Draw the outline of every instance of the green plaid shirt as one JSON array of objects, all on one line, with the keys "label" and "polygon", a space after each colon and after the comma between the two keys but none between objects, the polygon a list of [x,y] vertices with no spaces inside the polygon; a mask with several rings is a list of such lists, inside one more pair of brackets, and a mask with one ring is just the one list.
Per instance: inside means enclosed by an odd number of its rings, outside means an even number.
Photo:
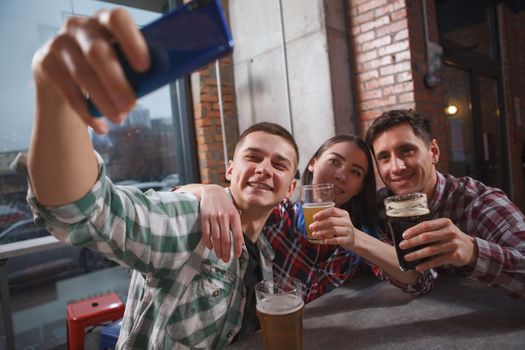
[{"label": "green plaid shirt", "polygon": [[[47,208],[38,203],[29,189],[28,200],[33,209],[36,222],[45,226],[59,239],[74,245],[85,245],[133,270],[126,308],[117,349],[184,349],[193,348],[220,349],[229,344],[241,328],[245,302],[245,289],[243,278],[248,262],[248,251],[244,248],[240,259],[233,258],[228,264],[219,260],[213,252],[206,248],[201,238],[199,211],[199,203],[193,195],[180,193],[150,191],[143,193],[136,188],[113,185],[105,173],[105,165],[97,154],[100,166],[99,179],[89,192],[75,203],[55,208]],[[263,234],[256,243],[260,251],[264,279],[272,278],[273,250]]]}]

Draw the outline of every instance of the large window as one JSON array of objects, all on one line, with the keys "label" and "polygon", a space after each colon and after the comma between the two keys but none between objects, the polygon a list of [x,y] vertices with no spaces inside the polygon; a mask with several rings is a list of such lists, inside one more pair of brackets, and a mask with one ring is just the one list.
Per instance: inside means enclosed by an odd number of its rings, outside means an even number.
[{"label": "large window", "polygon": [[[10,170],[9,165],[18,153],[27,151],[32,129],[34,106],[34,89],[30,68],[33,53],[56,33],[66,18],[71,15],[88,16],[100,9],[115,7],[112,3],[89,0],[2,0],[0,4],[0,101],[2,111],[0,115],[0,245],[50,235],[47,231],[33,225],[30,212],[25,200],[27,185],[25,178]],[[10,287],[10,305],[16,348],[23,348],[65,336],[65,306],[67,302],[110,290],[116,290],[125,299],[129,277],[126,271],[101,257],[85,249],[69,247],[60,247],[7,259],[7,277]],[[104,136],[92,135],[93,145],[106,161],[109,176],[117,183],[136,186],[143,190],[152,189],[168,189],[189,178],[184,175],[180,176],[178,166],[187,172],[180,146],[175,142],[188,133],[179,114],[174,116],[173,111],[181,110],[181,105],[173,106],[180,94],[180,86],[168,86],[139,100],[136,108],[122,125],[111,125],[109,133]],[[160,16],[160,12],[134,8],[128,8],[139,27]],[[132,2],[144,8],[155,6],[166,9],[168,1],[145,1]],[[4,321],[0,321],[0,348],[4,348],[4,341],[7,336]]]}]

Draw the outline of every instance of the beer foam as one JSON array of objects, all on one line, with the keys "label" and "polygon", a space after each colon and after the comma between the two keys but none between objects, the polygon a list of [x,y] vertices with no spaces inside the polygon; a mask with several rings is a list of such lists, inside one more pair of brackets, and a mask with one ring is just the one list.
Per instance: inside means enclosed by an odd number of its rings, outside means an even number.
[{"label": "beer foam", "polygon": [[304,302],[300,296],[291,294],[286,294],[284,295],[269,295],[262,299],[257,300],[257,310],[264,313],[274,315],[278,315],[289,314],[294,312],[300,309],[304,306]]},{"label": "beer foam", "polygon": [[319,203],[306,203],[302,205],[304,209],[305,208],[321,208],[323,209],[336,206],[334,202],[321,202]]},{"label": "beer foam", "polygon": [[394,217],[400,217],[419,216],[426,215],[430,212],[427,205],[426,196],[421,196],[423,197],[398,202],[394,201],[385,202],[385,208],[387,216]]},{"label": "beer foam", "polygon": [[387,209],[387,216],[394,217],[406,217],[421,216],[426,215],[430,212],[428,208],[423,208],[417,207],[415,208],[408,208],[394,209],[390,208],[390,209],[391,210]]}]

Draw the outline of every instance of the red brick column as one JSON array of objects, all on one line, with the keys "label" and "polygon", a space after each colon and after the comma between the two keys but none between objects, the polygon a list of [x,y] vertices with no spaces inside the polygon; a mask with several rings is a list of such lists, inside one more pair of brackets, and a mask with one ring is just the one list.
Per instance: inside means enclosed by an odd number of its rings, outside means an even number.
[{"label": "red brick column", "polygon": [[[192,77],[192,84],[195,124],[200,171],[202,183],[226,184],[225,176],[225,160],[223,143],[226,142],[227,154],[226,162],[233,157],[234,149],[239,133],[234,91],[234,80],[232,58],[232,54],[219,60],[219,66],[224,122],[224,133],[226,138],[224,142],[220,114],[218,80],[215,62],[197,72]],[[222,4],[226,17],[228,14],[228,0],[223,0]]]},{"label": "red brick column", "polygon": [[363,135],[373,119],[385,110],[397,108],[414,108],[414,92],[410,60],[411,54],[409,45],[408,32],[407,12],[405,0],[392,1],[384,0],[353,0],[348,2],[349,16],[349,27],[350,42],[353,49],[353,65],[355,94],[358,116],[361,122],[361,131]]},{"label": "red brick column", "polygon": [[[391,109],[414,109],[433,120],[434,131],[442,151],[440,166],[445,171],[447,167],[447,147],[448,141],[445,116],[443,88],[439,85],[432,90],[425,87],[423,78],[427,70],[425,40],[421,2],[414,0],[353,0],[348,2],[349,29],[350,45],[353,49],[353,65],[355,93],[355,100],[362,136],[375,118],[384,111]],[[427,8],[430,41],[439,42],[435,19],[435,8],[432,1]]]},{"label": "red brick column", "polygon": [[[439,84],[432,88],[426,88],[424,81],[428,66],[427,62],[423,13],[422,2],[419,0],[407,0],[407,14],[409,29],[410,48],[412,57],[412,72],[414,87],[414,92],[415,110],[431,120],[432,120],[433,132],[441,151],[440,160],[438,167],[441,171],[448,172],[448,121],[445,113],[446,103],[443,85]],[[426,1],[427,9],[427,21],[429,41],[438,44],[439,38],[434,1]]]},{"label": "red brick column", "polygon": [[[194,112],[201,181],[207,183],[225,184],[225,162],[219,103],[216,68],[215,64],[211,64],[199,71],[193,80],[197,77],[199,81],[199,97],[193,96],[194,102]],[[220,58],[220,74],[222,98],[226,137],[227,151],[228,155],[226,161],[232,158],[235,144],[238,134],[237,117],[234,100],[232,57]]]}]

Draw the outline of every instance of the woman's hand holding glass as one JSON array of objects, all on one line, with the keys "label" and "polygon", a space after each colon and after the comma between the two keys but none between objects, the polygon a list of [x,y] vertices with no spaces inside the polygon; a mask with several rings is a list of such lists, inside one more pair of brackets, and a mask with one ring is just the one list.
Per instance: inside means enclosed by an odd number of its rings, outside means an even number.
[{"label": "woman's hand holding glass", "polygon": [[313,232],[313,237],[316,238],[322,239],[324,244],[339,245],[348,250],[352,250],[354,246],[354,227],[351,221],[348,211],[336,207],[332,207],[321,211],[314,215],[314,223],[310,224],[310,228]]}]

